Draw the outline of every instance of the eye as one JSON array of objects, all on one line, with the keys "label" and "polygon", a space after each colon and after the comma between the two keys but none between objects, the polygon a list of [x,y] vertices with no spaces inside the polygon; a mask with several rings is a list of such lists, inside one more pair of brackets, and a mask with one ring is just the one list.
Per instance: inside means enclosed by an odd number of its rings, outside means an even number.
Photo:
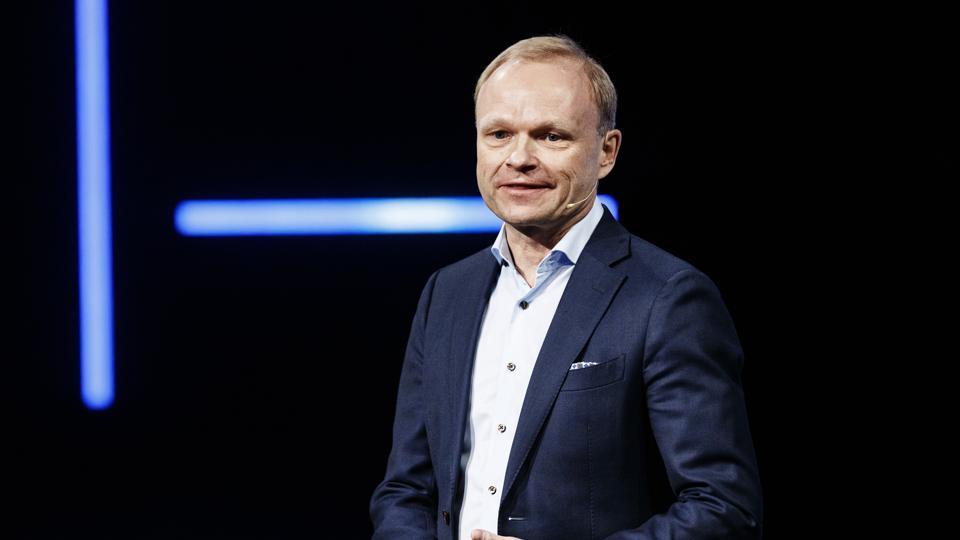
[{"label": "eye", "polygon": [[558,142],[562,140],[564,138],[560,135],[555,133],[549,133],[546,135],[546,139],[551,142]]},{"label": "eye", "polygon": [[495,139],[501,140],[505,139],[508,135],[507,131],[502,130],[498,130],[492,133],[492,134]]}]

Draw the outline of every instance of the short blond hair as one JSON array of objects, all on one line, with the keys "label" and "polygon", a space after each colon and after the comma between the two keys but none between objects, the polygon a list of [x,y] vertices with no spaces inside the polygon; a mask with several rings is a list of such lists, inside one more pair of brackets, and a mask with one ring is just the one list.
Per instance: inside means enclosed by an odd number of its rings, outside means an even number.
[{"label": "short blond hair", "polygon": [[481,88],[498,68],[515,59],[540,62],[556,59],[571,59],[580,62],[584,72],[589,81],[593,97],[599,113],[598,132],[602,136],[615,127],[617,104],[617,93],[612,81],[604,68],[577,43],[566,35],[556,35],[552,36],[538,36],[519,41],[500,53],[485,69],[476,83],[474,95],[475,104]]}]

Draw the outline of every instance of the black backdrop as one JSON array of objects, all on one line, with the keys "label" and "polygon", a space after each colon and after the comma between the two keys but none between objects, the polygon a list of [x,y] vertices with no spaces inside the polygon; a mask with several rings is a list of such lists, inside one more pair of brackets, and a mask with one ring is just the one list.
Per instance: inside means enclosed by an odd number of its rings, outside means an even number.
[{"label": "black backdrop", "polygon": [[[605,65],[618,88],[624,144],[616,168],[600,188],[620,201],[621,220],[630,230],[698,266],[718,283],[744,345],[746,397],[765,490],[766,532],[772,538],[822,530],[827,508],[844,495],[846,479],[818,485],[820,467],[856,461],[815,417],[854,415],[825,402],[822,373],[863,361],[832,345],[826,321],[850,316],[824,288],[862,231],[837,228],[836,211],[871,193],[890,156],[872,149],[871,130],[895,117],[857,78],[883,59],[884,41],[855,36],[859,18],[779,10],[665,11],[652,8],[510,2],[461,5],[365,3],[112,2],[110,12],[117,379],[117,402],[104,413],[85,410],[79,397],[72,3],[50,2],[29,5],[22,35],[26,54],[22,141],[29,174],[11,214],[22,229],[13,248],[22,275],[9,293],[17,309],[6,354],[8,481],[14,537],[221,538],[369,537],[368,497],[384,471],[402,353],[419,290],[433,270],[490,244],[493,235],[434,235],[220,239],[180,237],[173,228],[173,208],[187,198],[324,197],[475,195],[472,89],[486,62],[516,39],[560,31],[578,40]],[[929,164],[940,173],[955,170],[954,162],[934,129]],[[924,106],[951,115],[947,89],[936,85]],[[942,50],[938,32],[928,32],[929,50]]]}]

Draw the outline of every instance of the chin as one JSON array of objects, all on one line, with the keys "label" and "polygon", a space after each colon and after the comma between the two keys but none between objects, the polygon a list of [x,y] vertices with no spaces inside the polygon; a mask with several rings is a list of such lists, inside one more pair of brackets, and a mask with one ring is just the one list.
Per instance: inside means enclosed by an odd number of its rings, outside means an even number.
[{"label": "chin", "polygon": [[516,227],[529,226],[536,226],[541,225],[549,221],[549,215],[544,210],[528,208],[512,208],[502,212],[499,216],[502,220]]}]

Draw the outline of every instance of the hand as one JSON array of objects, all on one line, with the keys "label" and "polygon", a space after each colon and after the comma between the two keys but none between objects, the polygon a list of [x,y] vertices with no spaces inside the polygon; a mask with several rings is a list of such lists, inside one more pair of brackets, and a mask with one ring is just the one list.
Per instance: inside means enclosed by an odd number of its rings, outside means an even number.
[{"label": "hand", "polygon": [[471,531],[470,540],[522,540],[515,537],[508,537],[500,536],[496,534],[486,530],[480,529],[475,529]]}]

